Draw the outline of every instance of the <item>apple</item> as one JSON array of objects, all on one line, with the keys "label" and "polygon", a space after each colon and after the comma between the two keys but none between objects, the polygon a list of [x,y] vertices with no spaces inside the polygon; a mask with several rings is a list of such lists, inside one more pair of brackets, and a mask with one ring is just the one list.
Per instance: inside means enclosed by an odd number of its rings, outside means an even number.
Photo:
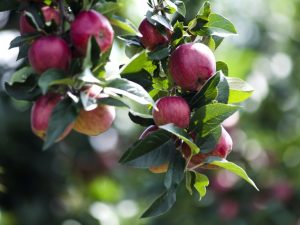
[{"label": "apple", "polygon": [[147,127],[140,136],[139,139],[140,140],[144,138],[149,135],[155,131],[157,131],[159,129],[156,125],[152,125],[148,127]]},{"label": "apple", "polygon": [[234,219],[238,216],[240,209],[239,203],[236,200],[232,199],[226,199],[219,202],[218,209],[218,214],[221,219],[229,221]]},{"label": "apple", "polygon": [[157,109],[154,108],[152,112],[154,121],[157,126],[163,125],[167,124],[172,123],[176,126],[182,128],[186,128],[189,126],[190,118],[190,108],[188,104],[185,100],[184,98],[177,96],[166,96],[168,97],[163,97],[157,100],[156,105]]},{"label": "apple", "polygon": [[31,65],[36,72],[40,74],[51,68],[59,69],[67,71],[71,62],[71,52],[66,42],[61,38],[57,36],[52,35],[50,36],[45,36],[38,39],[34,41],[29,50],[28,54],[28,58]]},{"label": "apple", "polygon": [[[56,106],[63,98],[63,96],[59,94],[55,93],[47,93],[47,94],[40,97],[37,100],[33,105],[31,111],[31,126],[33,133],[34,133],[39,137],[43,139],[45,139],[49,123],[49,120],[53,111]],[[71,124],[71,125],[67,127],[63,133],[58,139],[57,141],[61,140],[69,134],[72,129],[73,124]]]},{"label": "apple", "polygon": [[[190,160],[189,167],[193,167],[198,165],[204,162],[207,157],[212,156],[219,157],[225,159],[229,155],[232,150],[233,142],[232,144],[232,139],[231,137],[226,130],[222,127],[221,135],[215,147],[211,152],[207,153],[201,153],[201,152],[192,156]],[[187,144],[183,143],[182,148],[182,152],[185,158],[187,159],[189,158],[191,154],[191,150]],[[200,168],[212,169],[217,167],[213,165],[204,165]]]},{"label": "apple", "polygon": [[112,27],[110,23],[106,17],[99,13],[94,10],[85,10],[87,11],[82,11],[78,14],[73,22],[72,21],[71,27],[70,34],[72,42],[75,48],[80,55],[84,56],[86,53],[88,42],[91,37],[94,37],[102,53],[108,51],[111,47],[113,42],[114,32]]},{"label": "apple", "polygon": [[[48,23],[54,21],[57,25],[61,24],[61,20],[59,12],[57,9],[47,6],[45,6],[41,8],[45,23]],[[21,35],[28,33],[31,33],[36,32],[36,28],[31,25],[26,16],[25,13],[22,13],[20,17],[19,23],[20,31]]]},{"label": "apple", "polygon": [[216,62],[215,57],[212,51],[205,45],[201,43],[189,43],[181,45],[174,50],[170,57],[169,64],[169,69],[171,76],[176,84],[181,87],[185,90],[194,91],[198,91],[207,80],[216,73]]},{"label": "apple", "polygon": [[113,106],[103,105],[98,105],[95,109],[88,111],[83,110],[85,109],[81,109],[77,118],[74,125],[74,130],[80,133],[85,134],[91,136],[95,136],[100,134],[104,132],[110,128],[115,118],[115,109]]},{"label": "apple", "polygon": [[166,28],[165,31],[166,34],[162,34],[158,29],[145,18],[140,24],[138,29],[142,36],[141,35],[140,40],[144,47],[150,50],[152,50],[156,48],[157,46],[162,45],[169,43],[169,42],[171,38],[171,32],[170,30]]}]

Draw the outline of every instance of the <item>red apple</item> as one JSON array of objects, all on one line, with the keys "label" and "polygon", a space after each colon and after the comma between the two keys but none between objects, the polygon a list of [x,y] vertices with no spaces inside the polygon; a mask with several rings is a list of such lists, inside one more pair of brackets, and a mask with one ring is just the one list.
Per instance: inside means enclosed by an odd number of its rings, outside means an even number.
[{"label": "red apple", "polygon": [[167,96],[169,97],[164,97],[159,99],[156,103],[156,105],[157,109],[153,109],[152,113],[154,121],[157,126],[164,125],[169,123],[173,123],[176,126],[182,128],[186,128],[189,126],[190,118],[190,108],[187,102],[182,97],[174,96]]},{"label": "red apple", "polygon": [[[63,96],[59,94],[53,93],[49,93],[47,94],[42,96],[38,98],[38,99],[34,104],[31,111],[31,127],[33,132],[39,137],[43,139],[45,139],[46,134],[47,132],[49,121],[50,118],[54,108],[63,98]],[[70,125],[59,138],[57,141],[61,140],[69,134],[72,129],[72,125]]]},{"label": "red apple", "polygon": [[215,57],[212,51],[206,45],[199,43],[189,43],[178,46],[170,56],[169,67],[170,73],[175,83],[181,87],[186,90],[195,91],[199,90],[204,83],[208,79],[215,74],[216,70],[216,62]]},{"label": "red apple", "polygon": [[[54,21],[58,26],[61,22],[61,20],[59,12],[57,9],[47,6],[45,6],[41,8],[45,23],[50,23],[48,22]],[[19,26],[21,35],[28,33],[36,32],[36,28],[31,25],[27,19],[25,15],[25,13],[22,13],[20,17]]]},{"label": "red apple", "polygon": [[90,37],[94,37],[102,53],[107,52],[111,47],[113,42],[114,32],[110,23],[106,17],[99,13],[93,10],[86,11],[82,11],[77,15],[75,19],[72,23],[70,33],[73,44],[78,53],[84,56],[86,53],[88,42]]},{"label": "red apple", "polygon": [[156,131],[160,128],[156,127],[158,126],[152,125],[148,127],[147,127],[140,136],[139,139],[140,140],[144,138],[155,131]]},{"label": "red apple", "polygon": [[[200,153],[193,155],[190,161],[189,167],[193,167],[198,165],[204,162],[205,159],[210,156],[214,156],[226,159],[227,155],[228,156],[232,149],[232,145],[233,145],[231,136],[230,136],[226,130],[222,127],[222,130],[221,135],[215,147],[211,152],[207,153]],[[182,147],[182,151],[185,158],[189,158],[191,154],[191,150],[187,144],[183,143]],[[200,167],[203,168],[208,168],[206,169],[216,168],[216,166],[210,165],[204,165]]]},{"label": "red apple", "polygon": [[77,132],[91,136],[95,136],[100,134],[104,132],[110,128],[115,118],[115,108],[112,106],[102,105],[98,105],[98,107],[94,109],[89,111],[85,111],[84,109],[80,110],[79,114],[75,122],[74,128]]},{"label": "red apple", "polygon": [[165,29],[166,34],[164,34],[160,33],[158,29],[146,19],[144,19],[141,23],[138,29],[139,29],[139,31],[142,35],[140,39],[140,40],[144,47],[150,50],[156,49],[155,48],[155,47],[169,43],[171,36],[171,31],[167,29]]},{"label": "red apple", "polygon": [[236,218],[238,216],[240,208],[239,203],[233,199],[226,199],[222,201],[221,201],[218,206],[218,214],[221,219],[226,220],[232,220]]},{"label": "red apple", "polygon": [[42,37],[36,40],[31,46],[28,53],[28,58],[31,65],[36,72],[40,74],[51,68],[59,69],[67,71],[71,62],[71,52],[66,42],[61,38],[53,35],[49,36]]}]

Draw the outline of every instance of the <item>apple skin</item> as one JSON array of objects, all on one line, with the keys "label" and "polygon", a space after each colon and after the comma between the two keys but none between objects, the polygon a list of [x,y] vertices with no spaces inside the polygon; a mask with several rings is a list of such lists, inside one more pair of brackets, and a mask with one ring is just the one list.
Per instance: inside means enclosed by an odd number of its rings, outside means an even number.
[{"label": "apple skin", "polygon": [[32,44],[29,50],[28,54],[28,58],[31,65],[36,72],[40,74],[51,68],[59,69],[67,71],[71,62],[71,52],[66,42],[61,38],[57,36],[52,35],[50,36],[45,36],[38,39]]},{"label": "apple skin", "polygon": [[93,10],[88,10],[86,11],[82,11],[78,14],[73,22],[72,21],[71,27],[70,34],[72,42],[79,55],[85,56],[89,39],[92,35],[94,37],[102,53],[108,51],[111,47],[113,42],[114,34],[113,28],[107,18],[101,14]]},{"label": "apple skin", "polygon": [[[56,106],[63,98],[63,96],[59,94],[53,93],[47,93],[47,94],[40,97],[37,100],[33,105],[31,111],[31,127],[34,134],[35,134],[42,139],[45,139],[49,123],[49,120],[53,111]],[[66,137],[71,131],[74,124],[70,124],[72,125],[68,126],[61,136],[59,137],[57,141],[59,141]]]},{"label": "apple skin", "polygon": [[194,91],[198,91],[207,80],[216,73],[216,62],[215,57],[212,51],[205,45],[201,43],[189,43],[181,45],[174,50],[170,57],[169,64],[169,70],[174,82],[185,90]]},{"label": "apple skin", "polygon": [[159,129],[156,125],[152,125],[148,127],[147,127],[140,136],[139,139],[140,140],[144,138],[149,135],[155,131],[157,131]]},{"label": "apple skin", "polygon": [[[47,6],[45,6],[41,8],[42,13],[44,17],[45,23],[53,21],[58,25],[61,24],[61,19],[59,13],[59,12],[57,9]],[[25,35],[24,34],[36,32],[36,28],[33,27],[28,21],[25,14],[26,13],[22,13],[20,17],[19,26],[21,35]]]},{"label": "apple skin", "polygon": [[163,45],[169,43],[169,42],[171,38],[171,31],[167,29],[166,30],[165,29],[166,33],[165,35],[160,33],[158,29],[145,18],[140,24],[138,29],[142,36],[141,35],[140,40],[144,47],[150,50],[154,50],[156,46]]},{"label": "apple skin", "polygon": [[[222,130],[221,135],[215,147],[211,152],[207,153],[200,153],[193,155],[189,163],[189,167],[193,167],[198,165],[202,163],[207,157],[212,156],[219,157],[225,159],[226,159],[232,150],[233,143],[231,137],[226,130],[222,127]],[[189,158],[191,154],[191,150],[187,144],[183,143],[182,148],[182,152],[184,157],[187,159]],[[208,169],[214,169],[219,167],[212,165],[211,165],[202,165],[201,168]]]},{"label": "apple skin", "polygon": [[167,97],[163,97],[157,100],[156,105],[157,109],[153,109],[152,113],[154,121],[157,126],[168,124],[168,123],[172,123],[176,126],[182,128],[186,128],[189,126],[190,118],[190,108],[187,102],[182,97],[176,96],[169,96]]},{"label": "apple skin", "polygon": [[96,136],[104,132],[110,128],[115,118],[115,108],[112,106],[102,105],[98,105],[98,107],[93,110],[89,111],[85,111],[84,109],[81,109],[77,118],[74,125],[74,130],[80,133],[85,134],[89,136]]}]

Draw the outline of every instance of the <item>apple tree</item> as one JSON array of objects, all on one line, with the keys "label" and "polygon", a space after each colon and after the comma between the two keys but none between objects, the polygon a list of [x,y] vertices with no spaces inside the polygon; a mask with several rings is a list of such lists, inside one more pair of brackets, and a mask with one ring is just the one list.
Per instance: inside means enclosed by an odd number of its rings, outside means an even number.
[{"label": "apple tree", "polygon": [[[101,134],[110,128],[115,118],[115,107],[124,107],[129,109],[128,119],[146,128],[139,139],[124,153],[119,162],[125,166],[148,169],[154,173],[165,173],[164,191],[145,212],[142,217],[158,216],[169,210],[175,202],[177,188],[185,183],[187,191],[198,195],[201,200],[205,195],[209,180],[206,175],[206,169],[224,168],[238,175],[257,189],[256,185],[248,176],[244,170],[233,162],[226,160],[232,149],[232,139],[222,125],[223,121],[241,108],[238,104],[250,97],[253,90],[245,81],[231,76],[226,62],[216,61],[214,53],[226,37],[237,34],[234,24],[221,15],[213,12],[209,1],[196,0],[195,3],[173,0],[148,0],[149,10],[137,29],[128,19],[116,15],[113,5],[117,4],[117,0],[86,0],[82,1],[68,0],[17,0],[1,3],[1,10],[17,9],[20,14],[20,36],[11,41],[10,48],[19,48],[18,60],[23,58],[27,63],[12,75],[10,81],[5,84],[6,92],[13,98],[32,102],[31,119],[32,131],[44,141],[44,150],[62,140],[73,130],[86,135],[93,136]],[[106,75],[106,65],[109,61],[114,40],[123,41],[126,45],[126,54],[130,59],[127,64],[119,66],[119,73],[112,78]],[[123,30],[122,35],[116,36],[114,29]]]}]

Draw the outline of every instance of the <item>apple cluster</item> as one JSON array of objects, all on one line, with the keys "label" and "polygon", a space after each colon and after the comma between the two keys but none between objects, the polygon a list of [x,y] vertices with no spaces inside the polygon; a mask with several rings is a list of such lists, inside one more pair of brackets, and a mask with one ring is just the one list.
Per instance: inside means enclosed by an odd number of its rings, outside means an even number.
[{"label": "apple cluster", "polygon": [[[174,83],[175,87],[180,89],[184,92],[196,92],[200,91],[206,81],[216,73],[216,59],[211,49],[205,44],[198,42],[182,43],[172,51],[168,59],[168,67],[169,73]],[[156,102],[156,108],[152,110],[153,119],[155,124],[147,128],[140,137],[140,140],[158,129],[160,125],[173,124],[179,128],[188,129],[190,125],[191,110],[189,104],[182,96],[173,94],[160,98]],[[202,168],[207,169],[216,168],[216,166],[208,165],[204,163],[207,158],[211,156],[215,156],[225,159],[232,150],[232,139],[224,127],[221,127],[221,134],[214,148],[208,153],[200,153],[193,155],[190,147],[179,139],[174,137],[176,143],[180,142],[176,147],[180,149],[182,155],[188,163],[187,168],[196,169]],[[172,35],[172,31],[164,27],[163,30],[159,29],[146,18],[141,23],[139,27],[140,37],[140,41],[144,48],[152,51],[158,47],[170,45]],[[148,168],[154,173],[162,173],[168,170],[168,163],[155,167]],[[191,139],[195,142],[195,134],[191,132]]]},{"label": "apple cluster", "polygon": [[[108,52],[111,48],[114,36],[114,31],[108,19],[100,13],[94,10],[82,10],[74,15],[73,19],[66,18],[65,11],[59,9],[59,6],[55,4],[48,6],[41,3],[30,3],[38,5],[44,25],[54,27],[51,32],[47,32],[36,25],[32,16],[26,9],[21,13],[19,23],[21,36],[37,34],[37,38],[34,39],[30,45],[28,52],[28,61],[37,76],[40,77],[47,71],[51,69],[59,70],[66,74],[66,78],[72,76],[72,65],[74,61],[82,63],[87,54],[87,49],[90,41],[93,37],[101,54]],[[102,97],[101,93],[102,89],[96,84],[85,84],[78,87],[71,87],[68,91],[57,88],[53,88],[37,98],[32,107],[31,114],[31,121],[32,131],[38,136],[43,139],[46,137],[50,119],[56,106],[67,96],[67,91],[71,92],[71,94],[80,98],[80,94],[84,93],[89,98],[95,101]],[[63,133],[57,140],[58,141],[62,139],[68,135],[72,129],[78,132],[88,135],[97,135],[105,131],[110,128],[115,117],[115,110],[113,106],[103,105],[99,105],[93,109],[87,110],[82,107],[79,110],[76,120],[67,127]],[[64,29],[69,26],[68,30]]]}]

